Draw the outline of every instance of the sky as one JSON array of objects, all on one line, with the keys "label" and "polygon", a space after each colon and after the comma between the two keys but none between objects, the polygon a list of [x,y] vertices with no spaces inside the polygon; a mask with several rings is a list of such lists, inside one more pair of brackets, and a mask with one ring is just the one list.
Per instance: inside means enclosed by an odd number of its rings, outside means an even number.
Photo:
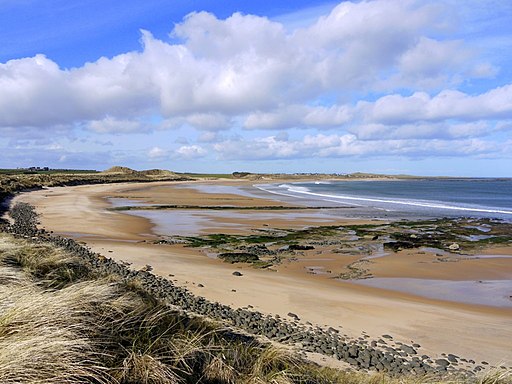
[{"label": "sky", "polygon": [[512,177],[512,2],[499,0],[385,0],[336,2],[295,0],[280,1],[134,0],[0,0],[0,168],[39,166],[102,170],[118,164],[138,169],[162,168],[182,172],[224,173],[238,171],[281,173],[309,172],[330,173],[365,172],[395,174],[500,177]]}]

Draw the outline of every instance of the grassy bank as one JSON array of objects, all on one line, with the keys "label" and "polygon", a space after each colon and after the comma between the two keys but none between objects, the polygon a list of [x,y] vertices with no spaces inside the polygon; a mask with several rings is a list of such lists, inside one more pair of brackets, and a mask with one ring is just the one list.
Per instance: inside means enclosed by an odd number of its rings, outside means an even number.
[{"label": "grassy bank", "polygon": [[114,183],[123,182],[139,182],[166,181],[187,180],[187,178],[168,171],[158,170],[136,171],[125,168],[115,167],[112,171],[98,172],[94,173],[75,171],[64,171],[60,172],[56,171],[32,173],[14,172],[8,172],[0,173],[0,193],[5,194],[14,193],[22,190],[37,189],[43,187],[64,186],[88,184]]},{"label": "grassy bank", "polygon": [[8,198],[21,191],[40,189],[44,187],[73,186],[77,185],[119,183],[126,182],[143,182],[170,181],[191,180],[190,178],[176,174],[170,171],[158,170],[135,171],[128,168],[120,167],[114,167],[109,170],[102,172],[97,172],[66,170],[56,171],[26,173],[19,170],[0,170],[0,213],[7,208],[2,205]]}]

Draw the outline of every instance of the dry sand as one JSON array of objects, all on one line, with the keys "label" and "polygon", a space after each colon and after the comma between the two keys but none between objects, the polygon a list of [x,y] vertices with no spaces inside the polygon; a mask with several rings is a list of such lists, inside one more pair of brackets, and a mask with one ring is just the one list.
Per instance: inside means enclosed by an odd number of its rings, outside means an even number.
[{"label": "dry sand", "polygon": [[[286,317],[288,312],[296,313],[305,322],[337,328],[351,337],[359,337],[364,331],[374,339],[389,333],[402,342],[417,342],[423,346],[418,351],[437,358],[444,351],[479,361],[485,360],[493,364],[512,364],[512,308],[489,307],[429,299],[405,293],[374,288],[330,279],[328,274],[310,274],[307,267],[318,267],[335,272],[358,258],[348,257],[340,261],[339,255],[329,254],[329,248],[319,252],[306,252],[302,261],[294,263],[285,263],[273,271],[223,263],[198,250],[176,245],[157,245],[152,242],[160,237],[154,233],[155,227],[149,220],[124,213],[105,210],[110,206],[105,197],[127,197],[154,204],[259,206],[286,205],[273,200],[226,194],[201,193],[187,185],[175,183],[153,183],[82,186],[50,189],[26,193],[16,197],[14,201],[25,201],[35,205],[40,217],[41,227],[83,241],[94,250],[107,256],[130,262],[135,269],[150,263],[155,272],[189,288],[194,294],[237,307],[252,305],[257,310]],[[476,279],[512,278],[512,258],[495,258],[437,263],[433,254],[408,251],[372,260],[370,267],[374,276],[461,280]],[[286,219],[287,211],[281,211],[270,223],[247,216],[245,220],[222,217],[209,220],[199,229],[204,232],[211,232],[224,222],[236,223],[237,227],[221,227],[224,231],[243,232],[266,225],[285,228],[326,224],[312,213],[292,221]],[[509,247],[495,250],[487,250],[489,254],[512,254]],[[365,222],[332,218],[329,224]],[[236,269],[244,275],[239,277],[231,275]],[[227,185],[242,185],[236,182],[220,182]]]}]

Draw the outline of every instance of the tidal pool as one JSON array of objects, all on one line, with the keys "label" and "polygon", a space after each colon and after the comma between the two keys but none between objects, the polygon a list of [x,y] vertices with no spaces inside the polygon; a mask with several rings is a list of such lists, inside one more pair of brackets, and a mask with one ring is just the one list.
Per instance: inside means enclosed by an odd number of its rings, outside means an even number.
[{"label": "tidal pool", "polygon": [[499,307],[512,307],[512,280],[477,280],[459,281],[407,278],[368,278],[370,279],[352,280],[353,283],[377,288],[388,289],[433,299]]}]

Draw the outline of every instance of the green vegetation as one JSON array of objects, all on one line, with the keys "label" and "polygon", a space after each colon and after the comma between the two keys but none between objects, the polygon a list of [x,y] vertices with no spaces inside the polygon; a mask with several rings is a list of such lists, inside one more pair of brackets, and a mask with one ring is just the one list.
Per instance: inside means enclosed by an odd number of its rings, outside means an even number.
[{"label": "green vegetation", "polygon": [[99,171],[93,170],[85,170],[63,169],[36,170],[19,168],[17,169],[0,169],[0,174],[9,175],[32,174],[90,174],[99,173]]},{"label": "green vegetation", "polygon": [[10,173],[8,169],[0,173],[0,201],[2,201],[8,196],[23,190],[39,189],[45,187],[65,186],[108,183],[131,182],[173,181],[189,179],[177,175],[169,171],[161,170],[135,171],[128,168],[120,167],[114,167],[104,172],[96,172],[68,170],[60,171],[55,170],[30,173],[21,173],[17,169],[15,173]]},{"label": "green vegetation", "polygon": [[[486,219],[445,219],[414,221],[338,226],[322,226],[299,229],[259,229],[256,233],[248,235],[222,234],[212,234],[201,236],[174,236],[173,239],[183,242],[188,246],[208,248],[222,256],[220,258],[227,262],[247,262],[258,268],[264,268],[279,264],[284,260],[296,257],[297,252],[312,250],[317,246],[330,246],[332,252],[364,257],[379,249],[397,252],[403,249],[431,248],[463,255],[472,253],[486,246],[493,245],[506,245],[512,243],[512,224],[505,222]],[[359,260],[346,267],[347,271],[336,277],[343,279],[357,279],[371,277],[367,268],[368,260]],[[251,253],[257,256],[259,260],[245,259],[237,256],[237,254]]]},{"label": "green vegetation", "polygon": [[232,264],[237,263],[251,263],[255,262],[260,261],[259,257],[256,255],[252,253],[244,252],[234,252],[232,253],[223,253],[218,255],[218,258],[226,262],[228,262]]},{"label": "green vegetation", "polygon": [[177,236],[176,238],[186,241],[190,247],[218,247],[224,245],[244,245],[268,243],[281,244],[289,245],[292,242],[296,242],[302,240],[307,240],[320,239],[326,237],[334,236],[340,232],[344,231],[342,227],[336,226],[321,226],[317,227],[311,227],[299,230],[287,229],[278,230],[278,234],[266,231],[262,231],[258,234],[248,235],[212,234],[201,236]]}]

